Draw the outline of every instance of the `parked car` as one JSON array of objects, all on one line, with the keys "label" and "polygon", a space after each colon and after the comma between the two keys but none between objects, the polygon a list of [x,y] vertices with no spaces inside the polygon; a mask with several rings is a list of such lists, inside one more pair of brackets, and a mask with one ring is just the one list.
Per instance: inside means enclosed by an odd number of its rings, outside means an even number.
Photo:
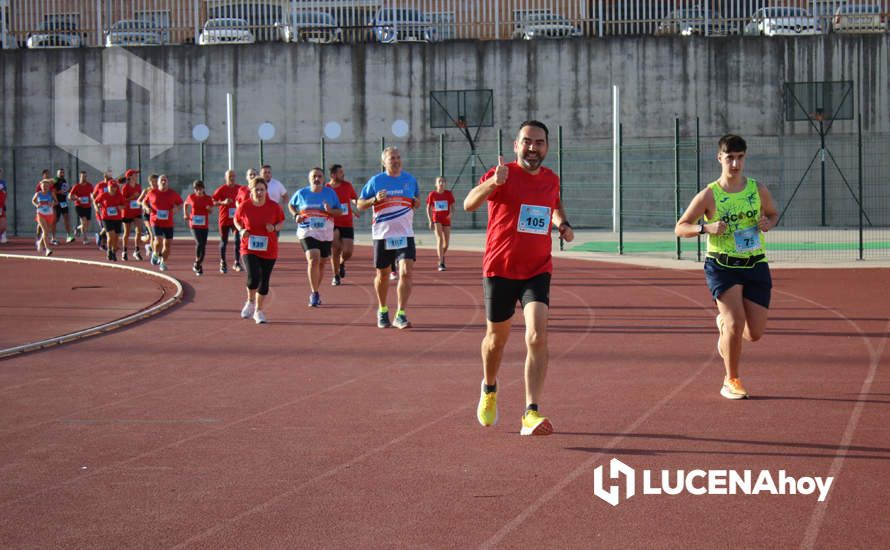
[{"label": "parked car", "polygon": [[806,9],[793,7],[769,7],[756,10],[750,21],[745,27],[745,34],[750,35],[773,36],[795,36],[820,34],[820,27],[815,17]]},{"label": "parked car", "polygon": [[543,38],[565,38],[583,36],[580,28],[572,24],[563,17],[548,10],[531,10],[514,12],[514,28],[512,38],[528,40]]},{"label": "parked car", "polygon": [[294,10],[291,14],[290,22],[282,26],[283,40],[289,42],[334,43],[343,41],[343,33],[333,16],[325,12],[314,11]]},{"label": "parked car", "polygon": [[105,47],[118,46],[152,46],[164,44],[164,36],[161,30],[153,26],[149,21],[141,20],[119,20],[106,33]]},{"label": "parked car", "polygon": [[697,7],[692,8],[674,10],[657,23],[654,35],[675,35],[690,36],[694,35],[723,36],[736,32],[729,22],[721,18],[719,13]]},{"label": "parked car", "polygon": [[246,20],[234,18],[218,18],[206,20],[203,29],[199,36],[198,45],[204,45],[224,44],[239,43],[243,44],[255,42],[255,37],[249,28]]},{"label": "parked car", "polygon": [[887,28],[886,18],[886,14],[882,13],[880,5],[845,5],[837,8],[834,14],[831,27],[834,32],[847,33],[858,33],[885,32]]},{"label": "parked car", "polygon": [[79,47],[83,44],[83,40],[79,34],[79,30],[74,22],[60,19],[50,19],[44,21],[36,32],[29,35],[26,40],[26,47],[30,49],[55,48],[66,48]]},{"label": "parked car", "polygon": [[438,40],[438,35],[435,28],[427,18],[422,11],[408,8],[385,8],[377,11],[372,22],[374,39],[382,43],[411,42],[434,42]]}]

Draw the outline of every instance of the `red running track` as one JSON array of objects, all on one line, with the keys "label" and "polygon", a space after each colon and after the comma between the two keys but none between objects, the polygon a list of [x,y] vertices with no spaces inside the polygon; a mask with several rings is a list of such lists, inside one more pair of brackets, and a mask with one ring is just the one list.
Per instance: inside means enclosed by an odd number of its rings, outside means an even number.
[{"label": "red running track", "polygon": [[[183,304],[149,320],[112,333],[0,362],[0,544],[4,547],[450,547],[491,546],[514,547],[880,547],[890,538],[886,494],[890,493],[890,380],[886,347],[890,332],[888,270],[774,270],[775,292],[769,329],[763,341],[745,346],[742,376],[754,399],[730,403],[718,395],[723,373],[715,349],[714,310],[699,270],[679,271],[557,258],[551,297],[551,366],[541,410],[553,419],[557,434],[544,439],[517,436],[522,405],[522,326],[513,331],[500,381],[501,424],[483,430],[474,415],[480,377],[479,346],[484,324],[478,253],[450,252],[448,272],[436,272],[433,252],[422,250],[409,315],[416,327],[408,332],[375,328],[369,248],[360,246],[342,288],[323,288],[324,307],[308,309],[305,264],[291,242],[273,274],[267,326],[239,320],[244,276],[234,273],[192,276],[184,239],[179,241],[168,273],[184,281]],[[836,478],[825,503],[810,495],[635,495],[614,508],[594,495],[594,471],[614,458],[640,470],[747,469]],[[92,251],[61,247],[59,255],[95,256]]]}]

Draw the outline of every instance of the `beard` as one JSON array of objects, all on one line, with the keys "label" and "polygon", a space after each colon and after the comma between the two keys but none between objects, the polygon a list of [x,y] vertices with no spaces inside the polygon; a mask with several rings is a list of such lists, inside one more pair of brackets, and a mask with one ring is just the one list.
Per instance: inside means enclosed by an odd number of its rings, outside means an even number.
[{"label": "beard", "polygon": [[541,165],[543,161],[543,157],[538,154],[527,154],[519,158],[519,161],[523,168],[529,171],[534,171],[538,169]]}]

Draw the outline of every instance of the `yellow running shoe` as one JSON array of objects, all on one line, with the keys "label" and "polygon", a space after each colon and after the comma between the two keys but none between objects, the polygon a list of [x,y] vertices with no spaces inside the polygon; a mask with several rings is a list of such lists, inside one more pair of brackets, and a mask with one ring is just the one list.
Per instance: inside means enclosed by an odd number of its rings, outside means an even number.
[{"label": "yellow running shoe", "polygon": [[725,379],[720,393],[724,397],[731,400],[746,399],[749,397],[747,392],[739,378],[731,378]]},{"label": "yellow running shoe", "polygon": [[547,418],[542,416],[536,411],[526,411],[522,418],[522,427],[519,435],[551,435],[553,432],[553,428],[551,422]]},{"label": "yellow running shoe", "polygon": [[477,419],[482,426],[487,427],[497,424],[498,419],[497,402],[497,392],[485,393],[484,388],[485,383],[483,379],[479,402],[477,408]]}]

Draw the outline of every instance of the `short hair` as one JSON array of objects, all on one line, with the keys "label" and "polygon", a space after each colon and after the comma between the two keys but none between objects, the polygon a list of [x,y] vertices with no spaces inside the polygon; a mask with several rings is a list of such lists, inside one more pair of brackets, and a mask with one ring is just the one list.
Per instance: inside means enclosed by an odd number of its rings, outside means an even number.
[{"label": "short hair", "polygon": [[383,163],[388,153],[395,152],[400,152],[397,146],[389,146],[385,148],[384,148],[382,152],[381,153],[381,163]]},{"label": "short hair", "polygon": [[262,183],[264,186],[268,187],[268,185],[265,179],[261,176],[256,176],[249,181],[248,186],[251,189],[255,188],[258,184]]},{"label": "short hair", "polygon": [[152,173],[151,175],[150,173],[149,180],[152,181],[156,181],[159,179],[159,175],[158,174]]},{"label": "short hair", "polygon": [[193,188],[197,189],[198,188],[204,188],[205,186],[204,182],[201,180],[195,180],[193,183]]},{"label": "short hair", "polygon": [[518,131],[517,134],[522,131],[522,129],[529,126],[539,128],[543,130],[545,134],[545,139],[549,144],[549,130],[545,124],[537,120],[527,120],[522,122]]},{"label": "short hair", "polygon": [[324,174],[324,170],[321,168],[317,166],[315,166],[310,169],[309,174],[310,174],[316,171],[320,172],[323,176]]},{"label": "short hair", "polygon": [[718,152],[726,153],[733,152],[746,152],[747,148],[747,144],[743,138],[734,134],[726,134],[719,139],[718,146]]},{"label": "short hair", "polygon": [[435,178],[435,182],[437,185],[440,181],[444,184],[447,181],[445,177],[443,176],[439,176]]},{"label": "short hair", "polygon": [[269,169],[271,172],[271,165],[267,164],[263,164],[265,165],[262,165],[261,169]]},{"label": "short hair", "polygon": [[334,173],[338,170],[342,168],[342,165],[338,164],[332,164],[329,169],[329,175],[333,176]]}]

